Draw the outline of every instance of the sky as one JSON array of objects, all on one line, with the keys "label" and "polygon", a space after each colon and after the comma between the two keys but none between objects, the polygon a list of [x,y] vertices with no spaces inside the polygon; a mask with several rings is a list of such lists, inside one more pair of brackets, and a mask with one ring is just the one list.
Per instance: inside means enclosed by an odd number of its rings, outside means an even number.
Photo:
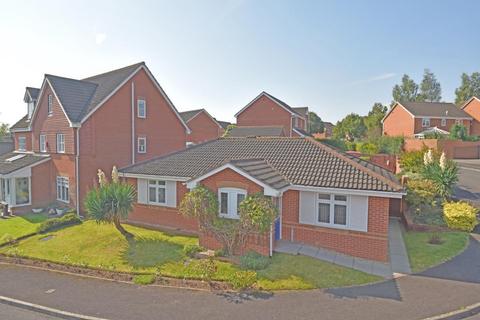
[{"label": "sky", "polygon": [[40,87],[45,73],[80,79],[142,61],[146,63],[179,111],[204,107],[219,120],[233,121],[235,113],[248,103],[262,91],[266,91],[294,107],[307,106],[325,121],[336,122],[349,113],[366,114],[375,101],[390,104],[392,88],[406,72],[419,83],[424,69],[429,68],[435,73],[442,86],[443,101],[454,101],[454,89],[459,86],[461,73],[480,71],[480,42],[479,23],[480,1],[419,0],[415,1],[301,1],[266,0],[118,1],[0,1],[0,94],[0,122],[14,123],[27,113],[23,97],[26,86]]}]

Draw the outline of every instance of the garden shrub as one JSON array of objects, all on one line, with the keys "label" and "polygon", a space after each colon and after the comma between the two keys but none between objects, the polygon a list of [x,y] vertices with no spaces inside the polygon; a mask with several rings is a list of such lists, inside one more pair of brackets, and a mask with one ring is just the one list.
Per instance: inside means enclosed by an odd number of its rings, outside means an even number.
[{"label": "garden shrub", "polygon": [[452,195],[453,187],[458,180],[458,168],[455,162],[446,158],[445,154],[443,152],[438,161],[434,159],[433,155],[427,153],[424,160],[425,164],[422,173],[423,177],[432,181],[435,187],[436,192],[445,199],[447,199]]},{"label": "garden shrub", "polygon": [[240,257],[240,265],[242,269],[255,270],[261,270],[266,268],[270,263],[270,258],[262,255],[254,251],[249,251],[244,255]]},{"label": "garden shrub", "polygon": [[425,205],[430,206],[434,205],[435,198],[437,195],[435,191],[435,186],[433,182],[429,180],[425,179],[412,179],[407,181],[407,193],[406,200],[408,204],[416,208],[420,208],[420,207]]},{"label": "garden shrub", "polygon": [[237,289],[245,289],[249,288],[253,286],[257,280],[257,276],[256,272],[252,271],[237,271],[230,277],[229,281],[234,288]]},{"label": "garden shrub", "polygon": [[466,202],[461,201],[459,202],[445,202],[443,206],[444,217],[445,221],[449,228],[464,231],[471,232],[475,227],[478,223],[476,214],[479,210]]},{"label": "garden shrub", "polygon": [[362,154],[366,154],[371,155],[376,154],[379,152],[379,148],[374,143],[368,142],[363,143],[357,144],[357,151],[361,152]]},{"label": "garden shrub", "polygon": [[142,275],[135,275],[133,279],[133,282],[136,284],[142,285],[146,285],[154,283],[156,278],[154,274],[146,274]]},{"label": "garden shrub", "polygon": [[347,149],[344,141],[343,140],[335,139],[317,139],[317,141],[321,142],[330,146],[334,147],[343,151],[346,151]]},{"label": "garden shrub", "polygon": [[41,223],[38,228],[38,232],[41,233],[45,233],[54,229],[56,229],[61,227],[68,226],[81,223],[82,222],[80,218],[74,213],[70,213],[63,216],[63,217],[48,219]]},{"label": "garden shrub", "polygon": [[211,282],[214,276],[217,271],[217,265],[215,261],[212,257],[207,258],[209,259],[201,259],[197,265],[196,266],[196,270],[203,281]]},{"label": "garden shrub", "polygon": [[423,150],[417,150],[419,151],[414,151],[406,152],[402,153],[399,160],[400,166],[401,169],[403,173],[419,173],[423,170],[424,164],[424,155],[425,151]]},{"label": "garden shrub", "polygon": [[192,258],[195,257],[196,254],[203,251],[205,249],[197,245],[192,245],[186,244],[183,249],[183,253],[187,256]]}]

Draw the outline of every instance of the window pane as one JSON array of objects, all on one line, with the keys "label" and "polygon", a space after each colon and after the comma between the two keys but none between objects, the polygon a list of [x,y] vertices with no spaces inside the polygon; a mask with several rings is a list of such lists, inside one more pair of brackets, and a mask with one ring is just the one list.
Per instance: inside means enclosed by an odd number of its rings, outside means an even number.
[{"label": "window pane", "polygon": [[165,189],[163,188],[158,188],[158,201],[159,203],[163,203],[167,202],[165,200]]},{"label": "window pane", "polygon": [[228,193],[226,193],[222,192],[220,198],[220,212],[223,214],[228,214]]},{"label": "window pane", "polygon": [[335,224],[346,225],[346,214],[347,210],[345,209],[348,208],[344,205],[337,205],[337,203],[334,207],[334,222]]},{"label": "window pane", "polygon": [[243,194],[237,194],[237,213],[239,213],[240,203],[245,199],[245,195]]},{"label": "window pane", "polygon": [[15,179],[16,203],[17,205],[22,204],[27,204],[29,201],[29,178],[17,178]]},{"label": "window pane", "polygon": [[325,223],[330,223],[330,204],[324,203],[319,203],[318,206],[318,222]]},{"label": "window pane", "polygon": [[157,181],[155,180],[149,180],[149,184],[152,185],[156,185]]},{"label": "window pane", "polygon": [[318,194],[318,199],[326,200],[330,200],[330,194]]},{"label": "window pane", "polygon": [[158,184],[164,186],[166,185],[166,182],[164,181],[158,181]]},{"label": "window pane", "polygon": [[149,187],[149,201],[152,202],[157,202],[156,193],[156,188],[154,187]]},{"label": "window pane", "polygon": [[334,197],[336,201],[347,201],[347,197],[343,195],[335,195],[335,197]]}]

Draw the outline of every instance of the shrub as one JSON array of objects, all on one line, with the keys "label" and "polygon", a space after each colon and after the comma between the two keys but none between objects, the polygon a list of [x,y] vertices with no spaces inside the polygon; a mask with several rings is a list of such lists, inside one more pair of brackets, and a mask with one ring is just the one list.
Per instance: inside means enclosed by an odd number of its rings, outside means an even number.
[{"label": "shrub", "polygon": [[257,280],[257,276],[256,272],[252,271],[237,271],[230,277],[229,281],[231,284],[235,289],[245,289],[249,288],[253,286]]},{"label": "shrub", "polygon": [[155,275],[151,274],[146,274],[144,275],[135,275],[133,279],[133,282],[136,284],[142,285],[146,285],[154,283],[156,278]]},{"label": "shrub", "polygon": [[185,245],[183,249],[183,253],[187,256],[192,258],[195,257],[196,254],[203,251],[204,249],[201,247],[197,245]]},{"label": "shrub", "polygon": [[361,152],[362,154],[366,154],[371,155],[376,154],[379,152],[379,148],[374,144],[370,142],[364,142],[366,143],[357,144],[357,151]]},{"label": "shrub", "polygon": [[435,191],[435,186],[433,182],[429,180],[425,179],[412,179],[407,181],[407,193],[406,200],[408,204],[416,208],[418,208],[424,205],[432,206],[437,195]]},{"label": "shrub", "polygon": [[422,171],[424,164],[424,151],[415,151],[405,152],[401,154],[399,161],[402,172],[419,173]]},{"label": "shrub", "polygon": [[449,228],[464,231],[471,232],[475,227],[478,223],[476,215],[478,209],[466,202],[445,202],[443,206],[444,217],[445,221]]},{"label": "shrub", "polygon": [[321,142],[330,146],[334,147],[343,151],[346,151],[347,149],[344,141],[343,140],[335,139],[317,139],[317,141]]},{"label": "shrub", "polygon": [[244,255],[240,257],[240,265],[242,269],[257,270],[261,270],[266,268],[270,263],[270,259],[267,257],[263,256],[258,253],[254,251],[249,251]]},{"label": "shrub", "polygon": [[201,279],[205,281],[210,282],[217,271],[217,265],[212,257],[207,258],[209,259],[201,259],[197,265],[196,266],[197,271]]},{"label": "shrub", "polygon": [[60,228],[61,227],[68,226],[81,223],[82,222],[79,217],[75,214],[74,213],[70,213],[63,216],[64,217],[48,219],[41,223],[38,228],[38,232],[41,233],[45,233],[54,229]]},{"label": "shrub", "polygon": [[222,247],[221,249],[218,249],[214,251],[214,256],[217,257],[225,257],[226,255],[225,251]]},{"label": "shrub", "polygon": [[426,164],[422,172],[422,176],[426,179],[430,179],[433,183],[436,191],[439,195],[445,199],[449,198],[452,193],[453,187],[458,180],[458,168],[455,162],[451,160],[447,160],[445,154],[441,154],[440,161],[434,161]]},{"label": "shrub", "polygon": [[464,125],[460,124],[454,124],[450,129],[450,137],[453,139],[466,140],[467,136],[467,129]]}]

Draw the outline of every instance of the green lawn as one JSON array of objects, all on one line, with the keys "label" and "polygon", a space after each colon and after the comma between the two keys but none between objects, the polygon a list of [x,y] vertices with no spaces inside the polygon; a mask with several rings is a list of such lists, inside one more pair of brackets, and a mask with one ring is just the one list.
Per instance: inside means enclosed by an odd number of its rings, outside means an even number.
[{"label": "green lawn", "polygon": [[[202,271],[199,265],[201,260],[189,259],[183,253],[184,245],[198,244],[198,239],[194,237],[171,235],[162,232],[126,225],[126,229],[135,235],[134,240],[127,241],[111,224],[98,224],[93,221],[87,221],[82,224],[41,235],[36,235],[26,239],[15,245],[0,248],[0,253],[22,256],[75,265],[127,272],[158,273],[165,276],[190,279],[201,279]],[[275,254],[266,270],[258,271],[257,287],[268,290],[306,289],[356,285],[380,280],[380,278],[372,275],[302,256],[295,256],[284,254]],[[217,271],[214,276],[213,280],[228,280],[240,269],[236,266],[226,262],[216,261]]]},{"label": "green lawn", "polygon": [[413,272],[419,272],[448,260],[460,253],[466,246],[468,242],[469,233],[459,232],[444,232],[436,233],[440,235],[443,242],[442,244],[429,244],[428,242],[433,232],[405,232],[403,234],[411,266]]},{"label": "green lawn", "polygon": [[12,238],[14,239],[31,234],[36,232],[38,227],[41,222],[47,219],[46,215],[38,214],[27,214],[27,215],[8,218],[0,218],[0,244],[7,242],[7,240]]}]

